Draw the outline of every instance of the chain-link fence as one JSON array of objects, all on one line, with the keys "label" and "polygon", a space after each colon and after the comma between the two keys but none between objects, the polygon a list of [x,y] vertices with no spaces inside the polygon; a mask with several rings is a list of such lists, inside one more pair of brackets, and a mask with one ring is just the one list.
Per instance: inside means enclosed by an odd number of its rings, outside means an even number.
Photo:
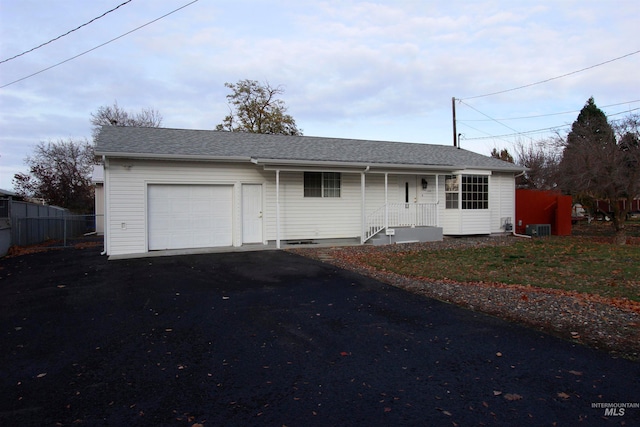
[{"label": "chain-link fence", "polygon": [[67,246],[69,240],[75,238],[97,233],[96,232],[96,220],[102,220],[102,215],[63,215],[65,216],[45,217],[35,217],[13,218],[11,230],[12,235],[11,240],[12,245],[23,246],[31,245],[50,240],[59,240],[63,246]]},{"label": "chain-link fence", "polygon": [[1,197],[0,202],[0,257],[5,255],[11,246],[26,246],[49,242],[56,246],[69,246],[75,244],[71,240],[93,235],[102,235],[104,231],[104,215],[73,215],[69,210],[53,206],[13,200],[9,197]]}]

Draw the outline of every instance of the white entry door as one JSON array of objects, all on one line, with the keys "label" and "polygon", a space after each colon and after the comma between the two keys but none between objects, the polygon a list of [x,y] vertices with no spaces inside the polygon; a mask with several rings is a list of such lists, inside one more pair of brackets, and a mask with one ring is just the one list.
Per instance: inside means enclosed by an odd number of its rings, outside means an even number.
[{"label": "white entry door", "polygon": [[400,176],[399,181],[399,199],[400,205],[398,211],[398,226],[412,226],[416,224],[416,205],[417,201],[416,182],[416,176]]},{"label": "white entry door", "polygon": [[262,195],[262,185],[258,184],[242,184],[242,240],[243,244],[256,243],[263,243],[263,218]]},{"label": "white entry door", "polygon": [[148,189],[148,240],[149,250],[154,250],[232,246],[232,214],[233,186],[203,185],[171,185],[149,184]]}]

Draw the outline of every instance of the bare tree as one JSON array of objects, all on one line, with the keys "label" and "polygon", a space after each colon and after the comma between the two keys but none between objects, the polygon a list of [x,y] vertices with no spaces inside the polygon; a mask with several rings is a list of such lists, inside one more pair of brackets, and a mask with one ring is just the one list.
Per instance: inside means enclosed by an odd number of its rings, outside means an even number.
[{"label": "bare tree", "polygon": [[101,106],[95,113],[91,113],[91,122],[93,126],[93,134],[94,140],[97,135],[101,126],[109,125],[116,126],[159,127],[162,125],[163,116],[156,110],[151,108],[143,108],[140,112],[136,113],[128,112],[119,106],[116,100],[112,106]]},{"label": "bare tree", "polygon": [[556,179],[555,175],[557,171],[560,158],[557,148],[557,139],[551,139],[534,143],[525,144],[521,142],[516,145],[516,163],[527,168],[524,174],[516,179],[518,188],[546,190],[552,190],[557,188]]},{"label": "bare tree", "polygon": [[638,143],[638,134],[620,129],[621,137],[617,137],[605,114],[596,105],[594,99],[590,98],[579,114],[564,142],[562,156],[557,177],[562,190],[574,196],[607,201],[612,208],[612,223],[616,234],[615,241],[619,244],[626,244],[625,222],[630,203],[622,205],[618,202],[622,199],[632,199],[640,194],[640,176],[638,171],[640,163],[640,147]]},{"label": "bare tree", "polygon": [[235,84],[225,82],[225,86],[232,90],[232,94],[226,95],[230,105],[230,114],[225,117],[222,123],[216,126],[216,130],[223,131],[243,132],[269,134],[302,135],[302,130],[297,128],[294,118],[290,115],[286,114],[287,108],[284,102],[276,97],[285,91],[280,87],[272,87],[269,83],[261,84],[256,81],[244,79]]},{"label": "bare tree", "polygon": [[29,174],[17,173],[13,179],[13,184],[18,194],[24,197],[42,198],[49,204],[67,208],[74,212],[85,213],[92,212],[94,207],[93,196],[93,188],[91,184],[92,165],[96,164],[93,147],[87,140],[78,141],[68,140],[41,142],[35,147],[33,154],[24,159],[30,170]]},{"label": "bare tree", "polygon": [[490,154],[491,157],[512,163],[515,163],[513,156],[511,155],[507,149],[503,149],[499,150],[497,148],[493,148]]}]

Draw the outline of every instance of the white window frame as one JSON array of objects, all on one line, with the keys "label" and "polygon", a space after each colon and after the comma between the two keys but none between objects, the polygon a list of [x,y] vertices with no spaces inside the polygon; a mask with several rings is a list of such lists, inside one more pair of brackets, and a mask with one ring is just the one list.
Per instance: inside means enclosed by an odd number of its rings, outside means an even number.
[{"label": "white window frame", "polygon": [[[304,172],[303,183],[303,194],[305,198],[341,198],[341,187],[342,177],[340,172]],[[312,180],[312,173],[314,177],[312,181],[317,181],[319,175],[320,187],[308,187],[307,182]]]}]

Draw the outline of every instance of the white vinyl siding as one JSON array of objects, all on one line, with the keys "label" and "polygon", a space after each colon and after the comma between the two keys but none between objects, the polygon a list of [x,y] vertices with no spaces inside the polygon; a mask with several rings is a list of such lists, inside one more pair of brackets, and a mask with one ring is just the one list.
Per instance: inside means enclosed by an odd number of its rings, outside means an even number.
[{"label": "white vinyl siding", "polygon": [[491,205],[491,233],[499,233],[505,231],[502,223],[504,218],[510,218],[513,225],[515,218],[515,181],[513,173],[496,173],[491,176],[490,207]]},{"label": "white vinyl siding", "polygon": [[107,248],[109,255],[144,253],[148,251],[148,225],[147,186],[155,184],[217,185],[231,186],[233,190],[233,211],[232,226],[233,246],[241,246],[241,197],[239,197],[242,183],[263,183],[273,172],[266,172],[251,165],[225,163],[127,160],[110,159],[107,164],[107,182],[105,186],[109,203],[107,215]]},{"label": "white vinyl siding", "polygon": [[440,186],[439,193],[441,198],[439,207],[440,223],[444,235],[463,235],[488,234],[501,232],[500,221],[502,217],[515,217],[515,181],[512,173],[495,173],[488,177],[488,190],[489,198],[488,209],[447,209],[445,201],[445,175],[439,175]]},{"label": "white vinyl siding", "polygon": [[[361,232],[361,201],[360,174],[354,173],[341,173],[341,197],[304,197],[304,172],[281,171],[280,176],[280,240],[320,239],[333,238],[352,238],[359,237]],[[275,171],[269,178],[267,189],[267,228],[268,240],[276,240],[276,206]]]},{"label": "white vinyl siding", "polygon": [[[242,184],[261,184],[263,189],[263,241],[275,241],[278,235],[276,228],[276,170],[266,170],[259,164],[222,162],[129,160],[109,158],[105,172],[107,251],[109,255],[144,253],[149,250],[148,219],[148,187],[152,185],[185,185],[226,186],[231,193],[231,240],[233,246],[242,246]],[[304,171],[280,171],[280,241],[340,238],[360,238],[362,231],[362,206],[361,173],[354,171],[340,171],[340,197],[304,197]],[[439,218],[444,234],[454,235],[473,234],[487,234],[500,231],[500,218],[515,215],[515,188],[513,174],[505,173],[489,176],[489,209],[477,210],[445,209],[445,174],[439,175],[437,192],[434,175],[388,174],[388,203],[397,203],[401,195],[399,183],[409,177],[416,183],[417,201],[423,203],[438,203]],[[383,206],[385,201],[384,173],[366,173],[365,213],[370,214]],[[428,182],[427,189],[422,188],[422,177]]]},{"label": "white vinyl siding", "polygon": [[[366,213],[370,214],[374,212],[385,204],[384,179],[384,174],[365,174],[365,182],[366,194],[365,199]],[[397,200],[397,190],[398,186],[396,176],[388,176],[388,195],[390,203]]]}]

